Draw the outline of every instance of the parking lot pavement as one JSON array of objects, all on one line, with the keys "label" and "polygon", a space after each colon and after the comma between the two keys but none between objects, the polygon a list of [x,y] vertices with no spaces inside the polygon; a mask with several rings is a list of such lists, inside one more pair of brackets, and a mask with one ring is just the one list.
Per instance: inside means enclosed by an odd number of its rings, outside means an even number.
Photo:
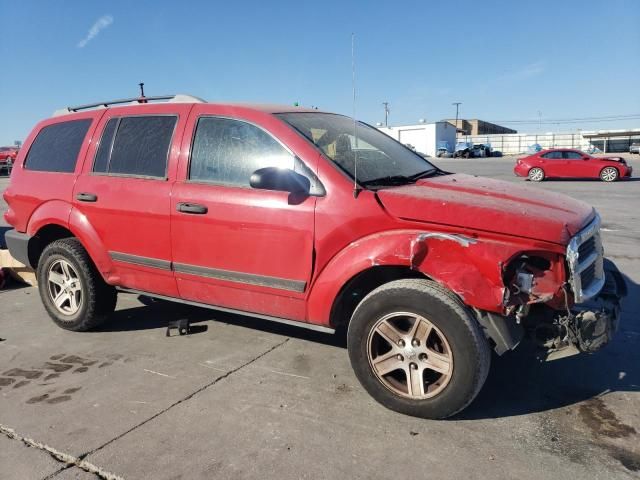
[{"label": "parking lot pavement", "polygon": [[[640,199],[640,182],[626,181],[617,183],[549,181],[531,187],[562,192],[596,205],[603,218],[603,235],[607,252],[626,276],[630,293],[624,303],[621,327],[613,344],[591,356],[578,356],[544,364],[534,361],[527,346],[493,359],[491,374],[477,400],[459,416],[449,421],[427,421],[393,413],[376,404],[359,385],[351,371],[342,338],[202,309],[120,295],[115,317],[98,332],[68,333],[53,325],[42,308],[36,288],[20,288],[0,291],[0,466],[0,478],[96,478],[87,471],[127,478],[373,478],[407,477],[556,479],[561,478],[636,478],[640,477],[640,222],[637,209]],[[512,158],[438,161],[442,168],[524,183],[512,175]],[[201,331],[186,337],[164,337],[168,320],[189,317]],[[640,173],[640,160],[632,159],[634,169]],[[0,177],[0,192],[8,184]]]}]

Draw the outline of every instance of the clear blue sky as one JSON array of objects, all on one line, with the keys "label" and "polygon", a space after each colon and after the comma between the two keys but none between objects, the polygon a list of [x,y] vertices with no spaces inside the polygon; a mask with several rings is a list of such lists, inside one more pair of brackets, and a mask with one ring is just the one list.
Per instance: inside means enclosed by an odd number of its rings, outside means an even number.
[{"label": "clear blue sky", "polygon": [[[415,123],[420,117],[432,121],[454,116],[453,101],[462,101],[461,117],[491,120],[532,119],[548,119],[640,114],[640,0],[545,1],[527,2],[479,0],[395,2],[315,1],[131,1],[56,1],[0,0],[2,72],[0,76],[0,145],[24,139],[35,122],[64,106],[137,95],[137,82],[145,81],[147,94],[190,93],[212,101],[239,101],[313,105],[351,115],[351,32],[356,34],[357,117],[370,123],[382,121],[384,100],[391,103],[390,124]],[[640,127],[640,119],[593,124],[543,125],[543,131],[589,128]],[[521,131],[538,131],[538,125],[515,125]]]}]

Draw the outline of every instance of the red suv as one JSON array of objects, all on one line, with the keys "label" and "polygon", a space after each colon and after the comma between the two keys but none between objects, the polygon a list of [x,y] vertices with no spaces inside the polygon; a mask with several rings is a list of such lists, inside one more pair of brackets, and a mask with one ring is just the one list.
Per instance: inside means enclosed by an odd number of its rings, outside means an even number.
[{"label": "red suv", "polygon": [[4,218],[15,228],[5,235],[12,255],[37,270],[41,298],[49,315],[62,328],[78,331],[94,328],[115,309],[117,292],[129,292],[250,315],[327,332],[346,326],[349,357],[358,380],[376,400],[395,411],[428,418],[445,418],[465,408],[480,390],[489,370],[492,349],[501,354],[516,347],[526,334],[537,342],[547,358],[597,350],[610,340],[617,323],[619,301],[624,292],[624,281],[613,265],[603,259],[599,217],[591,206],[564,196],[483,178],[446,172],[376,129],[345,116],[296,107],[210,104],[188,96],[142,98],[122,106],[108,102],[69,109],[36,125],[19,153],[5,198],[9,207]]}]

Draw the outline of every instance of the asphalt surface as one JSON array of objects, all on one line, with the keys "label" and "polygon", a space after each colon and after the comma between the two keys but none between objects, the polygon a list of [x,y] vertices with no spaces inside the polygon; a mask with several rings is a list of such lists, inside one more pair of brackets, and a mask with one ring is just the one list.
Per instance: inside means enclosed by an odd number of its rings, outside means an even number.
[{"label": "asphalt surface", "polygon": [[[491,478],[495,479],[640,478],[640,213],[640,180],[609,184],[587,181],[549,181],[531,186],[542,191],[559,191],[595,205],[603,217],[603,235],[607,253],[626,276],[630,293],[623,306],[621,327],[613,343],[600,353],[539,364],[526,346],[494,359],[488,381],[476,401],[458,417],[445,421],[427,421],[390,412],[373,401],[359,385],[351,370],[342,338],[211,311],[120,295],[114,318],[97,332],[72,334],[57,327],[48,319],[35,288],[17,288],[0,291],[0,479],[86,479],[113,474],[127,479],[230,478],[236,479],[361,478]],[[446,170],[471,173],[523,183],[512,175],[513,158],[467,160],[437,161]],[[200,331],[185,337],[164,337],[168,320],[189,317]],[[633,156],[632,165],[640,174],[640,157]],[[7,186],[7,179],[0,177],[0,192]]]}]

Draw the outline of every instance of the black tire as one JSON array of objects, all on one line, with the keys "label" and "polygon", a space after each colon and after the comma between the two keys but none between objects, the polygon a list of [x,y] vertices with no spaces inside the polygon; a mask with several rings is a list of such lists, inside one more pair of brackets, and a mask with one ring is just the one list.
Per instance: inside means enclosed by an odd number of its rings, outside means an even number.
[{"label": "black tire", "polygon": [[605,182],[614,182],[618,180],[619,178],[619,172],[617,168],[612,166],[608,166],[608,167],[603,168],[600,173],[600,179]]},{"label": "black tire", "polygon": [[[364,298],[355,311],[348,327],[347,342],[350,361],[358,380],[374,399],[389,409],[412,416],[433,419],[440,419],[452,416],[470,404],[479,392],[488,375],[491,357],[490,349],[479,325],[467,307],[453,294],[436,283],[425,279],[409,279],[390,282],[376,289]],[[395,392],[382,382],[372,368],[368,347],[372,333],[381,320],[394,314],[394,312],[407,312],[428,320],[446,339],[450,348],[452,369],[448,382],[438,393],[431,397],[416,399]]]},{"label": "black tire", "polygon": [[[117,293],[115,288],[105,283],[88,254],[78,239],[74,238],[65,238],[51,243],[44,249],[38,263],[37,272],[38,286],[42,302],[49,315],[56,324],[64,329],[74,331],[87,331],[103,323],[114,310],[117,302]],[[61,261],[67,262],[72,268],[76,276],[80,299],[77,311],[70,314],[65,314],[56,307],[52,297],[49,279],[53,265]]]}]

